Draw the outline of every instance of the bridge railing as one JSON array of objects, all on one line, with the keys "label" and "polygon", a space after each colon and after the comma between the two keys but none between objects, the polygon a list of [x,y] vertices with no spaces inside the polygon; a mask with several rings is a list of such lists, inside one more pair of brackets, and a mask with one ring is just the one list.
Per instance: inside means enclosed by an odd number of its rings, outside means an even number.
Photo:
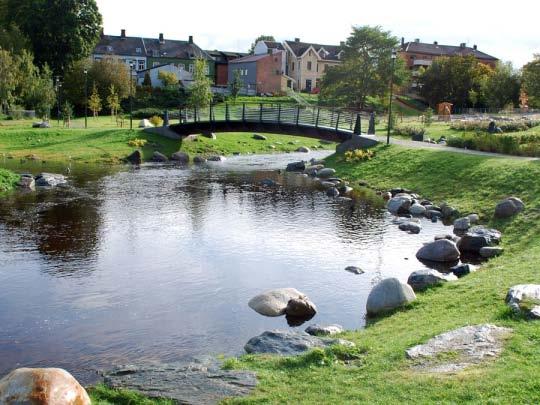
[{"label": "bridge railing", "polygon": [[185,108],[180,111],[180,123],[229,122],[263,123],[304,126],[319,128],[334,129],[338,131],[353,131],[360,134],[363,119],[367,119],[367,115],[355,111],[314,106],[310,107],[291,104],[277,103],[222,103],[202,109]]}]

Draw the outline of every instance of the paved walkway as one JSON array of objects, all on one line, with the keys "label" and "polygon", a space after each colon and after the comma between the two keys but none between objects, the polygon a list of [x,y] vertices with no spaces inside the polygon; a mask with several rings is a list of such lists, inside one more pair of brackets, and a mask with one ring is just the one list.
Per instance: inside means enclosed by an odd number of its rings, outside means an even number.
[{"label": "paved walkway", "polygon": [[[465,149],[436,144],[400,139],[401,138],[390,137],[390,143],[393,144],[403,146],[410,148],[427,149],[450,152],[491,157],[503,158],[527,161],[533,161],[538,160],[540,158],[509,155],[497,153],[479,151],[475,150]],[[375,135],[375,139],[382,143],[386,143],[387,139],[386,136]]]}]

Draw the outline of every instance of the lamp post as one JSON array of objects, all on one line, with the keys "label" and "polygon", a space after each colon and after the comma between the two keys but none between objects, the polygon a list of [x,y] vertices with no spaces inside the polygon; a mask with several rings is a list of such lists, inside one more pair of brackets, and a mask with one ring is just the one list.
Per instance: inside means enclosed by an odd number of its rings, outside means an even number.
[{"label": "lamp post", "polygon": [[389,146],[390,142],[390,135],[392,119],[392,112],[393,90],[393,83],[395,67],[395,61],[397,57],[397,52],[393,49],[391,59],[392,57],[392,68],[390,82],[390,89],[389,110],[388,120],[387,133],[387,143]]},{"label": "lamp post", "polygon": [[133,126],[133,113],[132,115],[133,109],[133,86],[132,82],[133,78],[133,70],[134,66],[133,62],[130,62],[130,109],[130,130],[132,130]]},{"label": "lamp post", "polygon": [[56,76],[56,83],[57,101],[57,125],[59,128],[60,124],[60,87],[61,89],[60,77],[58,76]]},{"label": "lamp post", "polygon": [[88,111],[88,90],[87,83],[88,75],[88,71],[85,67],[84,71],[85,79],[85,122],[85,129],[89,128],[88,127],[87,125]]}]

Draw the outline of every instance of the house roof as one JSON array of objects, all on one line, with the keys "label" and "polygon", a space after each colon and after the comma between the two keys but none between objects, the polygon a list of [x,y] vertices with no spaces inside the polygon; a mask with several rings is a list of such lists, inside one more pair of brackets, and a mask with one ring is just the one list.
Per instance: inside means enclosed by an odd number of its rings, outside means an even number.
[{"label": "house roof", "polygon": [[466,56],[471,55],[479,59],[490,60],[496,61],[499,59],[473,48],[465,46],[441,45],[434,43],[408,42],[402,45],[402,52],[419,53],[440,56]]},{"label": "house roof", "polygon": [[247,53],[235,52],[212,50],[213,51],[206,50],[205,52],[211,56],[216,62],[221,63],[227,63],[230,61],[247,55]]},{"label": "house roof", "polygon": [[[159,53],[159,57],[166,58],[191,59],[201,58],[209,60],[213,58],[195,44],[188,41],[173,40],[165,39],[162,44],[157,38],[127,37],[107,35],[103,35],[94,50],[93,54],[110,54],[146,57],[153,57]],[[141,52],[136,52],[138,48]]]},{"label": "house roof", "polygon": [[[111,54],[133,56],[146,56],[146,52],[144,48],[144,44],[142,38],[132,37],[125,37],[123,38],[119,36],[103,35],[94,50],[93,54]],[[136,52],[138,47],[141,52]]]},{"label": "house roof", "polygon": [[314,48],[317,53],[323,48],[328,52],[328,55],[320,55],[322,59],[327,60],[333,60],[337,61],[341,59],[339,59],[338,55],[342,49],[342,47],[338,45],[326,45],[313,43],[309,43],[297,41],[284,41],[287,45],[294,53],[298,57],[304,54],[310,47]]},{"label": "house roof", "polygon": [[230,61],[231,64],[238,63],[243,63],[256,62],[270,55],[266,53],[264,54],[254,55],[250,55],[246,56],[236,59]]},{"label": "house roof", "polygon": [[284,50],[284,49],[283,45],[279,42],[273,41],[263,41],[267,47],[267,48],[272,49]]}]

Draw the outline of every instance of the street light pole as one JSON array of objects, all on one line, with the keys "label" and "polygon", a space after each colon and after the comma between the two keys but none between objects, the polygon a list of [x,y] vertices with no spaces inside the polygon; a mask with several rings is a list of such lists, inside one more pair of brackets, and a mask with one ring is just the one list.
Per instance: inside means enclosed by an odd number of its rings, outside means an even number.
[{"label": "street light pole", "polygon": [[60,124],[60,90],[61,86],[60,81],[60,77],[58,76],[56,76],[56,83],[57,101],[57,125],[59,128]]},{"label": "street light pole", "polygon": [[130,66],[130,130],[134,129],[133,128],[133,83],[132,85],[133,77],[133,71],[134,65],[132,61],[129,66]]},{"label": "street light pole", "polygon": [[387,145],[391,144],[390,143],[390,135],[392,119],[392,112],[393,90],[393,83],[395,67],[395,61],[397,57],[397,52],[393,49],[391,59],[392,57],[392,69],[390,81],[390,91],[389,108],[389,112],[387,130]]},{"label": "street light pole", "polygon": [[85,67],[84,71],[85,79],[85,129],[89,128],[88,127],[87,123],[88,115],[88,92],[87,81],[88,75],[88,71]]}]

